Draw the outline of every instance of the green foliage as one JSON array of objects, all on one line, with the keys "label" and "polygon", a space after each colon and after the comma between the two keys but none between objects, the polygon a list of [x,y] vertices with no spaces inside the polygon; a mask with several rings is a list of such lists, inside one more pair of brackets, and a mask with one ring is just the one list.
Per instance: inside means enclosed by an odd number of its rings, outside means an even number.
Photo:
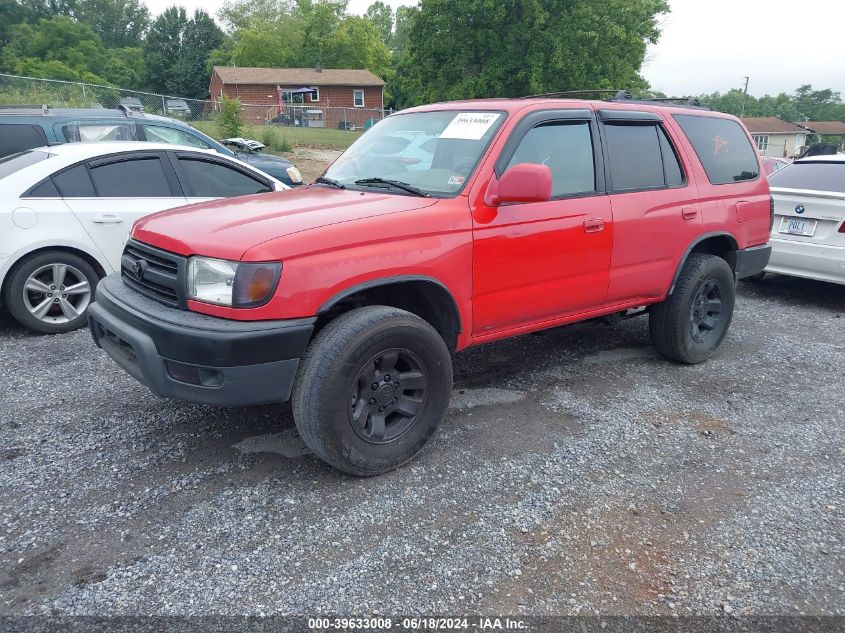
[{"label": "green foliage", "polygon": [[231,99],[224,96],[220,103],[220,109],[215,118],[219,136],[222,138],[239,137],[243,124],[241,117],[242,107],[239,99]]},{"label": "green foliage", "polygon": [[646,83],[639,74],[648,43],[655,42],[659,34],[657,18],[669,9],[665,0],[473,0],[422,0],[416,13],[406,16],[407,45],[397,59],[399,105],[463,98],[500,96],[505,97],[579,88],[645,87]]},{"label": "green foliage", "polygon": [[182,6],[171,6],[154,20],[147,35],[143,51],[146,84],[152,91],[190,98],[205,98],[208,93],[209,76],[206,62],[211,51],[223,43],[223,34],[208,14],[198,9],[190,20]]},{"label": "green foliage", "polygon": [[77,0],[71,15],[82,23],[91,27],[93,31],[99,35],[105,47],[112,48],[139,47],[150,21],[150,14],[146,5],[140,0]]},{"label": "green foliage", "polygon": [[774,116],[792,122],[801,122],[807,120],[823,121],[834,120],[845,120],[845,105],[842,101],[840,94],[829,89],[815,90],[809,85],[802,85],[791,95],[783,93],[774,96],[768,95],[757,97],[750,95],[745,99],[742,89],[735,88],[723,93],[717,92],[699,97],[703,105],[715,110],[740,116],[743,112],[743,101],[745,100],[744,116],[749,117],[759,117]]},{"label": "green foliage", "polygon": [[393,32],[393,12],[390,6],[381,0],[377,0],[368,7],[364,17],[375,26],[379,34],[380,39],[386,46],[391,47]]},{"label": "green foliage", "polygon": [[366,68],[383,78],[390,74],[390,52],[380,37],[379,29],[368,19],[346,14],[346,3],[327,0],[298,0],[292,3],[281,0],[228,0],[218,15],[231,31],[229,38],[210,55],[210,64],[269,67],[312,67],[319,61],[325,68]]},{"label": "green foliage", "polygon": [[0,70],[14,74],[36,77],[135,87],[140,85],[143,61],[139,48],[106,48],[96,33],[87,25],[65,16],[57,16],[50,19],[39,18],[34,24],[22,23],[11,26],[8,31],[8,44],[0,53]]},{"label": "green foliage", "polygon": [[290,152],[294,149],[285,137],[281,137],[274,127],[270,126],[265,126],[262,132],[260,141],[271,151],[276,153],[283,152]]}]

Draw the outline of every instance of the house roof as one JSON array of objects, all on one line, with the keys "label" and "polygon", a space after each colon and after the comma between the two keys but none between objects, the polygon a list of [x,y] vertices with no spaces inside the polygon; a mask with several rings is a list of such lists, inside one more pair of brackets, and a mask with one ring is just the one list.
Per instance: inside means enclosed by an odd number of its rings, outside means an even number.
[{"label": "house roof", "polygon": [[746,117],[741,119],[751,134],[785,134],[806,133],[805,129],[799,126],[776,117]]},{"label": "house roof", "polygon": [[383,86],[385,82],[368,70],[362,69],[323,69],[319,72],[313,68],[271,68],[215,66],[214,71],[220,77],[224,84],[252,84],[312,86]]},{"label": "house roof", "polygon": [[814,133],[821,135],[845,135],[845,122],[839,121],[808,121],[800,124],[801,126]]}]

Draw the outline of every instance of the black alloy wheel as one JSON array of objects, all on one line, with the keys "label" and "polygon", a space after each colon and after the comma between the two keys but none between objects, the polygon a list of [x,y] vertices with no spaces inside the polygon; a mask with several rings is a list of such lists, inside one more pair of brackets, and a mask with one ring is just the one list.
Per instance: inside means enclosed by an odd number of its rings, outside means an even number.
[{"label": "black alloy wheel", "polygon": [[428,381],[424,366],[418,356],[408,349],[391,349],[377,354],[362,366],[352,386],[349,414],[354,431],[365,441],[378,444],[394,441],[414,426],[425,406],[428,394]]}]

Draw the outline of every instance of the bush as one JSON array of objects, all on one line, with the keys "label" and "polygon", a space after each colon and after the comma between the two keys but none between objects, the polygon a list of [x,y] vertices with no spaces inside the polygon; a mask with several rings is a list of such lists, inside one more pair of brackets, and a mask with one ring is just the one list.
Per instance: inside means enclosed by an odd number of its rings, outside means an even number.
[{"label": "bush", "polygon": [[294,150],[285,137],[280,137],[276,129],[270,126],[265,126],[262,135],[261,142],[270,150],[274,152],[290,152]]},{"label": "bush", "polygon": [[218,132],[221,138],[239,137],[243,124],[240,117],[242,110],[241,102],[237,99],[231,99],[224,96],[221,102],[220,109],[216,116],[216,123],[218,128]]}]

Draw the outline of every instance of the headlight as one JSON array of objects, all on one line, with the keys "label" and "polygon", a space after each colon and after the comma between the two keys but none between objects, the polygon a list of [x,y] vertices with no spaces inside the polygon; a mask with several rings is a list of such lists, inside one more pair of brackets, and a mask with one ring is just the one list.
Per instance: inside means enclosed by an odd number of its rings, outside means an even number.
[{"label": "headlight", "polygon": [[293,183],[302,183],[303,179],[300,171],[295,166],[291,166],[286,169],[288,175]]},{"label": "headlight", "polygon": [[190,257],[188,269],[188,290],[189,298],[204,302],[234,307],[254,307],[265,303],[272,295],[279,281],[281,270],[281,262],[238,262],[202,257]]}]

